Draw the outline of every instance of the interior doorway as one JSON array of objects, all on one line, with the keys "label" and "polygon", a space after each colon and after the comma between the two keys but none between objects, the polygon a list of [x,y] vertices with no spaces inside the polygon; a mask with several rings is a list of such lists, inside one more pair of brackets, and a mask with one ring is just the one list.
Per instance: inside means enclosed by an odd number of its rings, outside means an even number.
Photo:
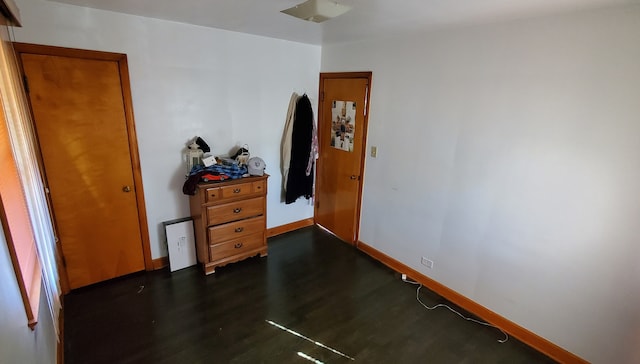
[{"label": "interior doorway", "polygon": [[368,127],[369,98],[372,72],[351,72],[347,73],[320,73],[320,100],[318,110],[318,128],[319,156],[317,164],[314,215],[315,223],[325,228],[346,242],[355,245],[358,239],[358,234],[365,159],[366,155],[366,139]]}]

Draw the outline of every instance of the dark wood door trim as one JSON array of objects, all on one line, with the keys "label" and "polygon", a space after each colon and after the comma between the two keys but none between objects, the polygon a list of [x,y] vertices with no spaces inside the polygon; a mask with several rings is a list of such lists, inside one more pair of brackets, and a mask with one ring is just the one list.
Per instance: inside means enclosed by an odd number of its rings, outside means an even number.
[{"label": "dark wood door trim", "polygon": [[[364,181],[365,161],[367,154],[367,143],[368,125],[370,101],[370,97],[372,82],[372,71],[363,71],[361,72],[326,72],[320,73],[319,86],[318,125],[317,129],[318,135],[319,147],[323,146],[322,139],[328,136],[322,135],[322,130],[320,123],[324,116],[324,108],[321,106],[324,101],[324,91],[325,80],[330,79],[352,79],[361,78],[367,80],[367,87],[365,103],[365,109],[363,135],[362,139],[363,145],[359,173],[360,179],[358,185],[358,191],[356,211],[356,216],[354,240],[350,243],[357,247],[359,240],[359,234],[362,199],[362,193]],[[314,204],[314,215],[317,215],[318,204]],[[323,163],[319,158],[318,164]],[[317,174],[315,179],[318,181]],[[315,169],[317,173],[318,168]]]},{"label": "dark wood door trim", "polygon": [[[106,60],[118,62],[122,90],[126,124],[132,169],[136,194],[136,199],[145,269],[149,271],[153,270],[153,262],[151,256],[150,242],[140,162],[135,125],[128,67],[126,54],[68,48],[24,43],[13,43],[16,52],[21,73],[24,77],[24,70],[20,61],[20,54],[27,54],[48,55],[98,60]],[[60,279],[67,281],[62,284],[64,294],[69,292],[67,275],[64,265],[59,265]],[[38,151],[38,159],[42,173],[45,174],[43,160],[39,149]],[[62,249],[59,242],[56,247],[58,256],[62,256]]]}]

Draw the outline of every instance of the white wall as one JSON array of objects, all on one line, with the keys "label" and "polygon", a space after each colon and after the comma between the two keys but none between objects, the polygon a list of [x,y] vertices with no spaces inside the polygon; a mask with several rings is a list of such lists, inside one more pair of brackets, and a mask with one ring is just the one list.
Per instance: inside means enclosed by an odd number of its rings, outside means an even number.
[{"label": "white wall", "polygon": [[[378,145],[378,159],[367,158],[361,226],[361,240],[537,334],[594,363],[640,362],[640,227],[640,5],[497,24],[436,31],[399,38],[326,46],[322,50],[322,71],[373,71],[368,145]],[[421,255],[435,261],[433,270],[420,264]]]},{"label": "white wall", "polygon": [[182,150],[189,140],[197,135],[207,141],[215,154],[224,154],[246,143],[252,155],[263,157],[269,174],[268,215],[267,226],[274,227],[313,216],[313,208],[303,199],[290,206],[280,202],[279,147],[291,92],[306,92],[316,104],[320,63],[320,47],[166,21],[133,16],[40,0],[18,0],[24,27],[15,29],[16,40],[22,42],[126,53],[128,60],[151,243],[152,257],[156,258],[167,255],[161,222],[189,215],[188,198],[181,193],[186,168],[181,160]]},{"label": "white wall", "polygon": [[43,287],[41,296],[40,309],[38,316],[38,323],[33,331],[26,325],[28,321],[8,250],[3,230],[0,227],[0,363],[24,363],[45,364],[56,363],[56,336]]}]

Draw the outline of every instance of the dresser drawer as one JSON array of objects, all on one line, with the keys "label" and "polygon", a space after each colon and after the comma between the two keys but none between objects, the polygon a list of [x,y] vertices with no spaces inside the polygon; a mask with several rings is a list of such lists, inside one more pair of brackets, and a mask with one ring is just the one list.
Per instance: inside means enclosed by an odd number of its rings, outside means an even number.
[{"label": "dresser drawer", "polygon": [[207,206],[207,226],[222,224],[228,222],[235,221],[264,214],[264,209],[265,197],[259,197],[257,198],[249,199],[213,206]]},{"label": "dresser drawer", "polygon": [[237,184],[229,186],[225,186],[220,188],[221,192],[221,197],[224,199],[239,197],[248,195],[253,194],[252,183],[240,183],[242,184]]},{"label": "dresser drawer", "polygon": [[209,248],[210,260],[214,261],[245,253],[255,249],[261,249],[264,245],[264,237],[263,233],[257,233],[234,239],[223,243],[211,245]]},{"label": "dresser drawer", "polygon": [[211,244],[220,243],[232,239],[256,233],[260,233],[264,231],[265,227],[265,219],[264,215],[259,217],[251,218],[212,227],[208,228],[209,243]]},{"label": "dresser drawer", "polygon": [[216,187],[214,188],[207,188],[205,192],[206,200],[206,202],[211,202],[215,201],[219,199],[221,194],[220,192],[220,188]]},{"label": "dresser drawer", "polygon": [[266,181],[264,180],[260,180],[262,181],[257,181],[252,183],[252,188],[254,193],[265,193],[266,189]]}]

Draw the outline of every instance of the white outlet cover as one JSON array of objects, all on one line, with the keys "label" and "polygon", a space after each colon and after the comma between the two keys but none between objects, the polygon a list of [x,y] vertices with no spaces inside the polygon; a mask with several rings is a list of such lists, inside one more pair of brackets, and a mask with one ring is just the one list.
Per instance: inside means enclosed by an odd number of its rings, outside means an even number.
[{"label": "white outlet cover", "polygon": [[433,267],[434,262],[431,260],[425,257],[422,257],[421,260],[421,264],[425,266],[430,269],[434,268]]}]

